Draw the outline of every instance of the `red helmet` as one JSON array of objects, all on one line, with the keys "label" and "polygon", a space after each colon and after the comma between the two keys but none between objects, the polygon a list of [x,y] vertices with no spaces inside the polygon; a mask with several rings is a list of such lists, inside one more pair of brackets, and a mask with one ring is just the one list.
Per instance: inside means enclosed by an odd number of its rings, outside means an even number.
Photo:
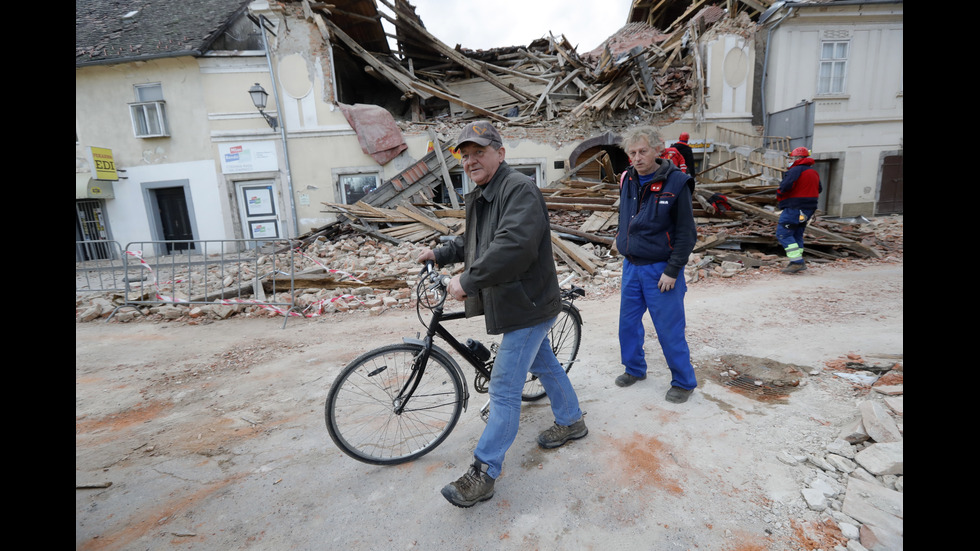
[{"label": "red helmet", "polygon": [[685,132],[682,132],[679,137],[679,141],[684,143],[688,142],[690,138],[689,133]]},{"label": "red helmet", "polygon": [[810,151],[805,147],[796,147],[790,154],[791,157],[810,157]]}]

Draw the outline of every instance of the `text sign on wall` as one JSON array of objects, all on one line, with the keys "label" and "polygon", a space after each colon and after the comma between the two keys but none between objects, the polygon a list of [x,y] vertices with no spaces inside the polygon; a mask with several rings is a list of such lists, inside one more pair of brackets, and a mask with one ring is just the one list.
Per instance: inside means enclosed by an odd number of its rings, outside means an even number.
[{"label": "text sign on wall", "polygon": [[106,180],[117,181],[118,177],[111,149],[95,147],[90,147],[90,152],[93,169],[94,179],[99,180]]},{"label": "text sign on wall", "polygon": [[243,142],[219,145],[219,154],[221,158],[222,173],[226,174],[241,173],[279,171],[275,141],[262,141],[260,142]]}]

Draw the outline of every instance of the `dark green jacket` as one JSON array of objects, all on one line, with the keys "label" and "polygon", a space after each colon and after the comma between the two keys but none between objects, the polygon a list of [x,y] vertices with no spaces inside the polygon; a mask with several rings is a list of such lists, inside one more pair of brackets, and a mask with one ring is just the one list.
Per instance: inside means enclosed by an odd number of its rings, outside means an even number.
[{"label": "dark green jacket", "polygon": [[466,195],[466,230],[464,235],[434,251],[437,264],[441,266],[462,261],[466,264],[460,279],[461,286],[467,295],[465,306],[467,318],[484,314],[488,334],[499,334],[537,325],[557,316],[561,309],[559,288],[553,255],[548,212],[541,192],[528,177],[512,169],[504,161],[486,186],[478,187]]}]

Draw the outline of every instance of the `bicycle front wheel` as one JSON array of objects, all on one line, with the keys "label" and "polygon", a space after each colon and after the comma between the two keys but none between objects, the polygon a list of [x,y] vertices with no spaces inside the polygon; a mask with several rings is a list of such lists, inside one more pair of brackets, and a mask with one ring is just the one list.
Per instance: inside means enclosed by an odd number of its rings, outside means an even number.
[{"label": "bicycle front wheel", "polygon": [[[582,320],[577,308],[570,303],[562,303],[562,309],[551,328],[548,335],[551,346],[558,360],[564,368],[566,373],[570,370],[577,356],[581,339]],[[535,401],[544,397],[546,393],[539,379],[529,372],[522,393],[522,401]]]},{"label": "bicycle front wheel", "polygon": [[413,369],[416,358],[423,350],[419,345],[397,344],[375,349],[360,356],[343,369],[329,391],[325,407],[327,429],[334,443],[350,457],[369,464],[394,465],[411,461],[431,451],[446,439],[461,416],[464,390],[463,385],[454,367],[442,355],[430,354],[417,387],[401,413],[396,413],[396,400],[406,384],[414,384],[413,377],[419,376],[419,371]]}]

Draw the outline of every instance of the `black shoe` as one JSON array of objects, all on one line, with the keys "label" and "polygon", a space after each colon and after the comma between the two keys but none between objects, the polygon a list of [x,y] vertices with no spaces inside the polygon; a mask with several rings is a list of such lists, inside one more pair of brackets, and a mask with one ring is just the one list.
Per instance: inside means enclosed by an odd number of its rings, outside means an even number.
[{"label": "black shoe", "polygon": [[693,388],[689,390],[674,386],[671,386],[665,397],[668,402],[675,403],[685,403],[693,392]]},{"label": "black shoe", "polygon": [[470,507],[479,502],[487,500],[493,497],[495,480],[486,473],[487,465],[475,460],[467,472],[457,480],[445,486],[441,491],[442,495],[452,504],[460,508]]},{"label": "black shoe", "polygon": [[617,386],[624,387],[630,386],[636,382],[640,380],[644,380],[647,376],[645,375],[638,377],[632,375],[628,373],[624,373],[616,378],[615,382]]},{"label": "black shoe", "polygon": [[571,440],[575,440],[585,437],[588,433],[588,429],[585,424],[584,416],[570,426],[563,426],[556,423],[551,427],[540,434],[537,440],[540,447],[548,449],[559,447]]}]

